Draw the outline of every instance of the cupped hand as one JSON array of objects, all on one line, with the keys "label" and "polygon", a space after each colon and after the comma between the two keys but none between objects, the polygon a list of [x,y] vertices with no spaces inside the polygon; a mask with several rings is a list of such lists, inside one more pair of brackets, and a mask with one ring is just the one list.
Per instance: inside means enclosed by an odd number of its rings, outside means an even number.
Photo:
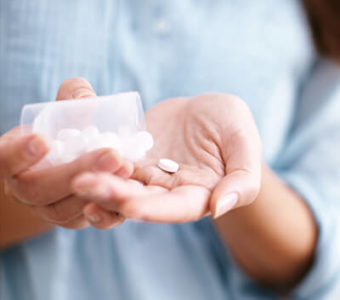
[{"label": "cupped hand", "polygon": [[[79,174],[88,171],[99,172],[108,172],[127,179],[131,174],[134,166],[129,162],[125,160],[114,151],[109,149],[103,149],[88,153],[82,156],[76,160],[67,164],[40,169],[31,168],[40,161],[49,150],[49,146],[46,140],[42,137],[36,134],[22,137],[20,134],[20,128],[17,127],[0,137],[0,180],[4,183],[7,196],[21,203],[30,207],[33,212],[48,222],[68,228],[82,228],[90,225],[83,214],[83,209],[87,201],[73,194],[71,186],[72,179]],[[81,78],[74,78],[65,81],[61,86],[58,93],[57,100],[76,98],[83,98],[95,96],[93,89],[87,81]],[[121,216],[116,216],[117,221],[122,222],[123,220]]]},{"label": "cupped hand", "polygon": [[[88,172],[77,177],[72,185],[76,194],[86,199],[91,199],[92,203],[87,205],[84,212],[102,219],[102,224],[95,227],[104,228],[110,228],[110,211],[118,212],[128,218],[153,222],[180,223],[197,220],[210,214],[217,218],[232,209],[252,203],[260,190],[262,158],[260,137],[250,111],[245,102],[234,96],[221,94],[208,94],[193,98],[170,99],[159,104],[146,113],[147,127],[154,137],[155,145],[148,155],[147,159],[137,164],[131,179],[125,180],[109,174],[95,174]],[[156,166],[159,158],[169,158],[179,163],[180,167],[178,173],[170,174],[161,170]]]}]

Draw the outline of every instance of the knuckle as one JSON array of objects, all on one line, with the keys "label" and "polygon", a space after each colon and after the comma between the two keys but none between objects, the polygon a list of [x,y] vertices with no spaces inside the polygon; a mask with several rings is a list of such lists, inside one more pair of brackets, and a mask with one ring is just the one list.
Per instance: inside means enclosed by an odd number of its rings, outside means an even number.
[{"label": "knuckle", "polygon": [[14,189],[11,189],[11,193],[15,196],[18,201],[24,204],[35,205],[40,205],[44,203],[45,199],[40,191],[36,189],[29,185],[16,184]]},{"label": "knuckle", "polygon": [[26,191],[24,193],[21,189],[20,195],[22,195],[20,198],[29,203],[33,205],[41,205],[45,204],[46,200],[44,195],[42,191],[40,189],[34,188],[29,188],[24,190]]},{"label": "knuckle", "polygon": [[40,212],[45,220],[58,224],[65,224],[69,222],[69,217],[59,210],[58,204],[53,204],[40,208],[39,207]]}]

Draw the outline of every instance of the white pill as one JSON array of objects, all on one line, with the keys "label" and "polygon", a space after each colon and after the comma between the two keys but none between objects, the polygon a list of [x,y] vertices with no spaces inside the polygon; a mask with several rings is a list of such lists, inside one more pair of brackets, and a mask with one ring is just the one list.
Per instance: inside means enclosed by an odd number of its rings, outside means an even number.
[{"label": "white pill", "polygon": [[122,137],[123,151],[123,153],[124,157],[133,162],[143,159],[145,156],[146,152],[143,145],[138,141],[137,134],[136,134],[128,136]]},{"label": "white pill", "polygon": [[115,133],[111,132],[105,132],[93,140],[89,145],[87,151],[92,151],[103,148],[110,148],[114,149],[120,153],[121,153],[122,149],[122,144],[120,139]]},{"label": "white pill", "polygon": [[162,170],[169,173],[175,173],[177,172],[179,168],[179,164],[172,160],[164,158],[160,159],[159,159],[158,163],[158,167]]},{"label": "white pill", "polygon": [[63,156],[64,152],[64,144],[63,142],[58,140],[54,140],[51,145],[51,149],[47,157],[48,161],[53,165],[55,165],[59,163],[62,156]]},{"label": "white pill", "polygon": [[87,137],[89,141],[91,141],[96,138],[99,134],[99,131],[97,127],[95,126],[90,126],[86,127],[86,128],[81,131],[83,132],[81,132],[83,136]]},{"label": "white pill", "polygon": [[58,132],[57,137],[58,140],[67,142],[71,139],[79,135],[80,135],[80,131],[78,129],[72,128],[64,128],[66,129],[62,129]]},{"label": "white pill", "polygon": [[65,145],[65,151],[67,154],[74,155],[78,155],[78,156],[86,152],[88,144],[88,141],[86,137],[80,134],[78,135],[76,135],[73,137],[64,141]]},{"label": "white pill", "polygon": [[149,132],[145,131],[141,131],[137,133],[137,140],[138,144],[140,144],[144,149],[144,151],[146,151],[150,150],[153,146],[153,144],[154,144],[152,135]]},{"label": "white pill", "polygon": [[120,126],[118,129],[118,135],[122,137],[127,137],[132,135],[133,133],[133,132],[129,126]]},{"label": "white pill", "polygon": [[120,148],[121,146],[121,141],[119,137],[115,133],[111,132],[104,132],[102,135],[103,140],[109,144],[114,148]]}]

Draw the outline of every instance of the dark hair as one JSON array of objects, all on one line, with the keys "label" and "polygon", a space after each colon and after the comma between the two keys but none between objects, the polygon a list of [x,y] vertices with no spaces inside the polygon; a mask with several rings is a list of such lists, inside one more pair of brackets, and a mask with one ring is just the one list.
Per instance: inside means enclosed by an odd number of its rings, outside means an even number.
[{"label": "dark hair", "polygon": [[340,0],[303,0],[303,3],[306,10],[308,19],[310,23],[315,44],[320,53],[324,55],[328,56],[336,60],[340,63]]}]

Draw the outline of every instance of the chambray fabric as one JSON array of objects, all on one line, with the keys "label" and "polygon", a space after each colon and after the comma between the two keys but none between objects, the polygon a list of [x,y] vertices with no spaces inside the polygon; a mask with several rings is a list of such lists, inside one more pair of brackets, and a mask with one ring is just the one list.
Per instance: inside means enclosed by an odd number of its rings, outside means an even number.
[{"label": "chambray fabric", "polygon": [[[339,226],[340,176],[339,172],[340,120],[340,70],[331,62],[316,56],[301,5],[297,0],[237,0],[143,0],[0,0],[0,133],[18,124],[21,106],[27,103],[54,100],[59,84],[66,78],[80,76],[87,78],[100,95],[138,89],[142,96],[146,109],[169,97],[190,96],[213,91],[237,94],[248,103],[253,113],[263,141],[264,158],[283,180],[302,195],[314,214],[319,226],[319,238],[315,262],[303,281],[292,293],[293,299],[340,299],[340,237]],[[277,299],[275,295],[258,285],[243,273],[223,246],[209,219],[182,225],[164,225],[129,222],[114,230],[102,231],[91,228],[75,231],[60,228],[0,252],[0,300],[95,299],[151,300],[196,299]]]}]

